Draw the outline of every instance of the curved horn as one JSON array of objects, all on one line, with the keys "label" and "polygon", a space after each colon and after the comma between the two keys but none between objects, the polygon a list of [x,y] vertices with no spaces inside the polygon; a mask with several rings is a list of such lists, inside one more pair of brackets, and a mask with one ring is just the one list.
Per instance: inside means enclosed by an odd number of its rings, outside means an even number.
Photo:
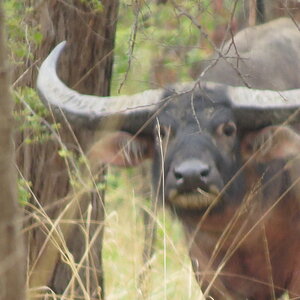
[{"label": "curved horn", "polygon": [[113,119],[119,124],[126,124],[129,119],[140,123],[132,126],[138,128],[143,124],[161,101],[164,93],[163,89],[150,90],[129,96],[102,97],[79,94],[79,93],[67,87],[58,77],[56,71],[56,67],[58,59],[66,44],[65,41],[57,45],[52,51],[42,64],[40,68],[37,80],[37,89],[41,99],[46,106],[50,106],[54,112],[59,114],[63,113],[69,122],[93,129],[99,128],[108,117],[110,121]]},{"label": "curved horn", "polygon": [[299,112],[300,106],[300,89],[288,90],[283,91],[261,90],[251,89],[244,87],[233,87],[229,86],[227,91],[233,110],[240,125],[245,128],[254,129],[267,125],[285,123],[283,122],[291,123],[300,121],[300,116]]}]

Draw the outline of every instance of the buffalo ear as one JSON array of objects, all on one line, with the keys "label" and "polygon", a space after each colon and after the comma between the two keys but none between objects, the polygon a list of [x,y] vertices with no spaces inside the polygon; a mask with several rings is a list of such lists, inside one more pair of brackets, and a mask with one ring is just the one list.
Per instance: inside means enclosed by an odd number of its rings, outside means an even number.
[{"label": "buffalo ear", "polygon": [[92,167],[93,166],[103,163],[108,164],[115,166],[122,167],[130,167],[135,166],[139,164],[146,159],[153,157],[153,142],[150,137],[138,136],[134,136],[126,132],[121,131],[108,134],[95,143],[90,149],[87,156]]},{"label": "buffalo ear", "polygon": [[257,162],[267,162],[276,159],[285,159],[294,158],[300,154],[300,135],[298,134],[292,129],[286,126],[270,126],[255,132],[248,133],[243,139],[241,145],[241,152],[243,160],[253,159]]}]

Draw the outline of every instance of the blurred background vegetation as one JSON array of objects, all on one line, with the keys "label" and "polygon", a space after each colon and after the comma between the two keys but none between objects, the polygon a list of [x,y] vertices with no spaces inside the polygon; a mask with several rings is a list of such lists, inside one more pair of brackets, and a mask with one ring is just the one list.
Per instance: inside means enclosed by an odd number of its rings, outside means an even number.
[{"label": "blurred background vegetation", "polygon": [[[155,88],[181,81],[189,81],[198,77],[200,71],[199,62],[205,60],[212,54],[214,47],[219,47],[224,39],[249,24],[249,1],[213,0],[120,0],[114,55],[114,62],[111,86],[111,94],[135,93],[150,88]],[[139,297],[138,277],[142,264],[143,230],[142,210],[149,210],[149,193],[140,174],[133,170],[112,169],[108,171],[107,180],[105,233],[103,247],[106,295],[107,299],[135,299]],[[28,84],[32,78],[32,70],[36,70],[41,61],[34,54],[44,40],[36,14],[43,1],[33,0],[4,0],[10,57],[12,69],[12,87],[16,103],[15,117],[17,126],[16,135],[26,132],[26,138],[21,142],[29,145],[42,144],[49,140],[61,125],[56,123],[51,125],[44,120],[50,115],[38,99],[34,85]],[[150,299],[156,300],[167,299],[183,300],[192,299],[200,299],[201,293],[194,279],[180,226],[167,212],[160,210],[158,220],[158,237],[149,283]],[[32,183],[19,171],[19,200],[25,208],[30,202],[30,198],[37,196],[32,193]],[[280,6],[282,1],[265,1],[269,14],[268,19],[287,13]],[[80,0],[84,4],[90,6],[92,10],[99,11],[103,9],[100,0]],[[73,153],[63,146],[58,155],[63,158],[73,158]],[[58,0],[72,6],[72,1]],[[291,1],[291,6],[298,1]],[[53,3],[57,0],[47,0]]]},{"label": "blurred background vegetation", "polygon": [[[217,16],[211,0],[200,1],[193,0],[189,1],[178,1],[178,10],[171,1],[164,4],[159,4],[155,1],[146,1],[138,8],[133,7],[132,1],[121,1],[116,38],[114,71],[112,87],[113,94],[119,91],[126,77],[126,82],[123,93],[143,90],[150,87],[158,87],[180,81],[187,81],[196,76],[194,68],[202,60],[209,56],[213,49],[208,41],[214,37],[217,27],[227,26],[229,18],[234,6],[234,1],[224,1],[221,14]],[[202,33],[194,22],[204,27]],[[183,12],[192,16],[195,20],[190,20]],[[129,71],[128,77],[125,75]]]}]

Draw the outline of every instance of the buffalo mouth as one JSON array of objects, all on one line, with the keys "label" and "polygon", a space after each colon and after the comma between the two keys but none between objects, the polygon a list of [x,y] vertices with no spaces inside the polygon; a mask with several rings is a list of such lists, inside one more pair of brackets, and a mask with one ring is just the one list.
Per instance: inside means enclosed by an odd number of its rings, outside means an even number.
[{"label": "buffalo mouth", "polygon": [[180,208],[189,209],[203,209],[215,206],[219,201],[221,197],[220,190],[216,185],[210,186],[208,191],[205,191],[199,188],[192,192],[186,193],[181,193],[176,190],[170,190],[168,194],[167,199],[170,203],[170,204]]}]

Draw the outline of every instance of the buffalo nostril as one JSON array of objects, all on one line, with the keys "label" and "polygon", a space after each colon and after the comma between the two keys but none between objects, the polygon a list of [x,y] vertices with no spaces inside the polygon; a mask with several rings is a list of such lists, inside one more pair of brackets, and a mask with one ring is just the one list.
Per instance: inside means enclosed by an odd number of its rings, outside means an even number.
[{"label": "buffalo nostril", "polygon": [[208,177],[210,172],[210,168],[209,167],[205,167],[201,170],[200,171],[200,177],[203,178]]},{"label": "buffalo nostril", "polygon": [[183,179],[183,176],[181,172],[175,169],[174,170],[174,175],[176,179],[176,180],[180,180]]}]

